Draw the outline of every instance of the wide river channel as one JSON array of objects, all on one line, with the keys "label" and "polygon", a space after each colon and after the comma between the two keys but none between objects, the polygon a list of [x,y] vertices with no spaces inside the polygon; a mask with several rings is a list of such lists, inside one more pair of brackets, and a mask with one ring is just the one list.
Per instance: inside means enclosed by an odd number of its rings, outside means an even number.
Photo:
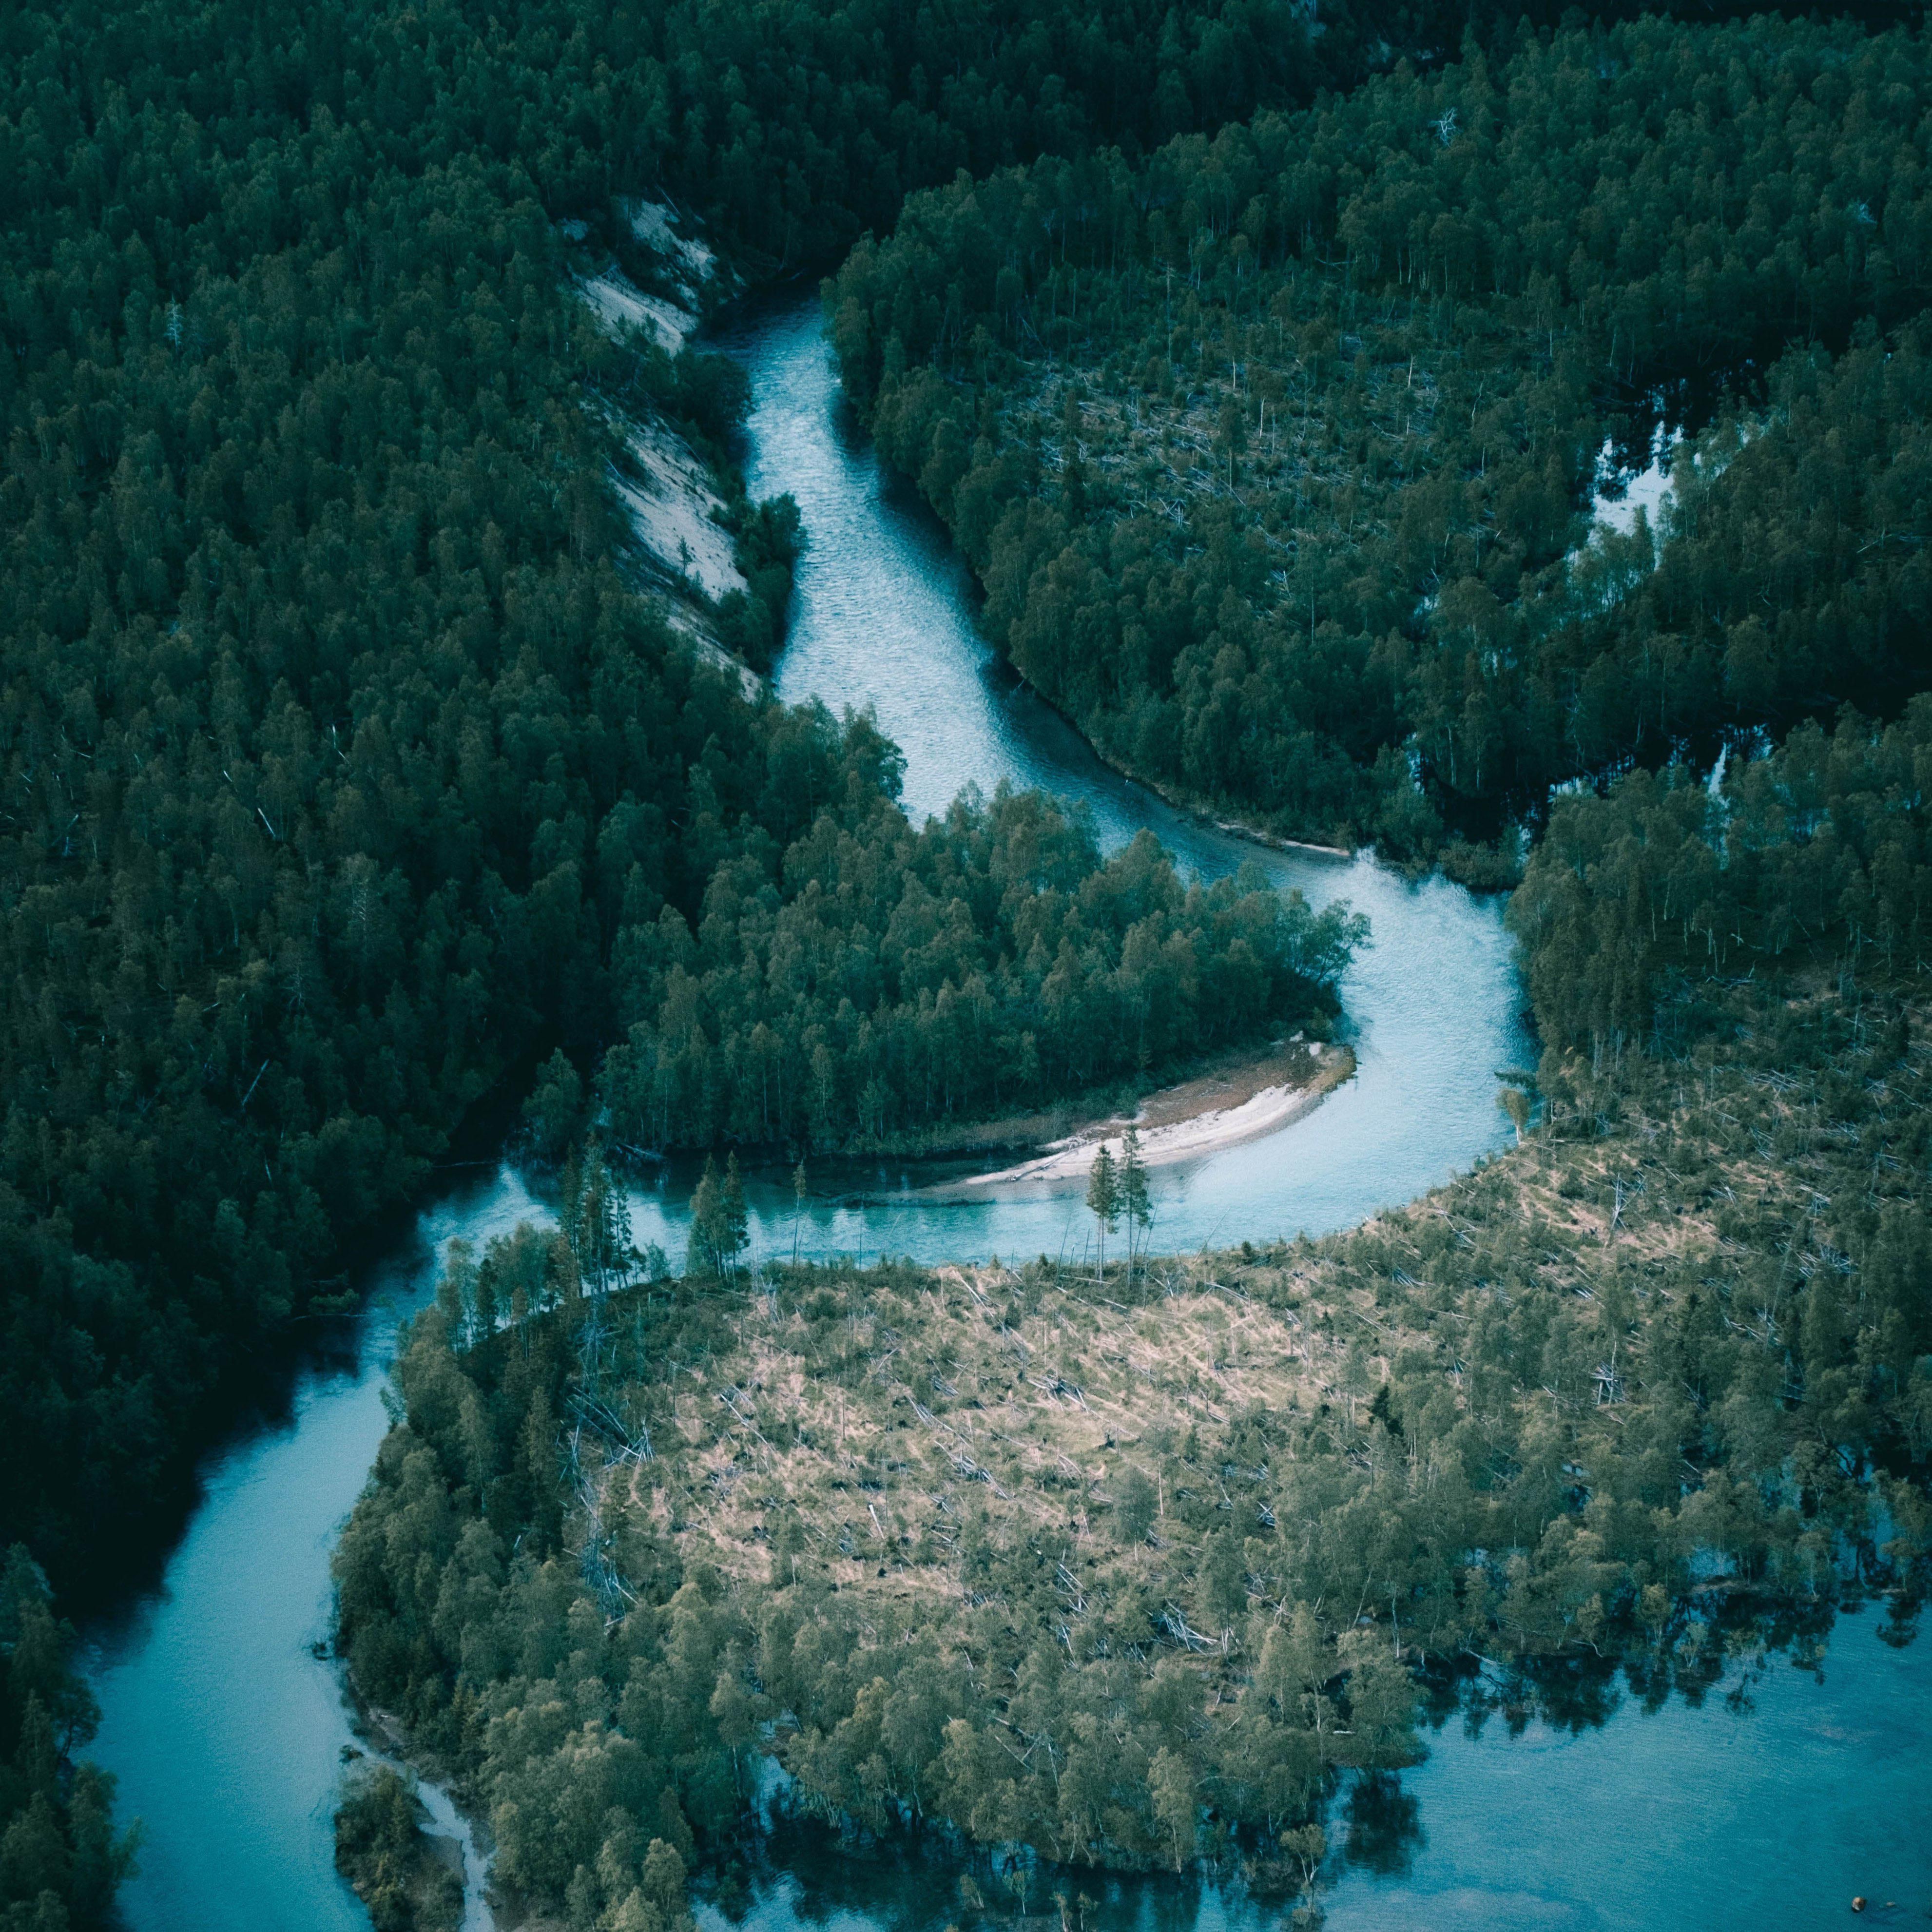
[{"label": "wide river channel", "polygon": [[[723,339],[754,385],[745,460],[754,494],[793,494],[808,538],[777,688],[787,700],[872,707],[906,755],[905,802],[916,815],[942,809],[964,786],[1041,785],[1087,812],[1109,850],[1150,826],[1191,874],[1216,877],[1252,856],[1318,905],[1341,896],[1371,919],[1373,934],[1343,988],[1358,1074],[1312,1114],[1269,1137],[1156,1172],[1155,1244],[1171,1250],[1340,1228],[1448,1178],[1502,1144],[1496,1074],[1532,1053],[1500,908],[1438,880],[1414,886],[1366,860],[1264,850],[1202,826],[1104,769],[1064,722],[1002,675],[973,627],[971,585],[941,532],[846,422],[814,302],[763,308]],[[1878,1606],[1843,1615],[1821,1658],[1769,1660],[1743,1694],[1648,1712],[1612,1696],[1606,1720],[1576,1730],[1446,1724],[1394,1804],[1338,1816],[1328,1922],[1344,1928],[1809,1928],[1867,1894],[1877,1917],[1924,1918],[1932,1906],[1932,1666],[1924,1646],[1882,1642]],[[156,1586],[88,1634],[92,1672],[105,1717],[93,1754],[120,1778],[120,1815],[144,1820],[146,1843],[124,1909],[137,1932],[368,1932],[368,1917],[332,1868],[332,1800],[352,1731],[336,1667],[317,1652],[329,1627],[328,1553],[387,1426],[382,1383],[398,1323],[427,1294],[444,1243],[482,1240],[546,1211],[510,1168],[483,1171],[424,1208],[410,1236],[371,1274],[369,1312],[332,1327],[278,1403],[208,1459],[199,1504]],[[1079,1251],[1087,1234],[1078,1191],[1024,1192],[962,1206],[924,1197],[898,1165],[821,1173],[802,1220],[784,1176],[752,1178],[754,1251],[955,1258]],[[803,1852],[788,1868],[753,1882],[748,1923],[761,1932],[934,1932],[958,1910],[943,1880]],[[1110,1887],[1089,1877],[1083,1889],[1106,1898],[1088,1924],[1208,1932],[1278,1924],[1240,1899],[1179,1884]],[[680,1256],[691,1175],[669,1168],[632,1196],[634,1236]]]}]

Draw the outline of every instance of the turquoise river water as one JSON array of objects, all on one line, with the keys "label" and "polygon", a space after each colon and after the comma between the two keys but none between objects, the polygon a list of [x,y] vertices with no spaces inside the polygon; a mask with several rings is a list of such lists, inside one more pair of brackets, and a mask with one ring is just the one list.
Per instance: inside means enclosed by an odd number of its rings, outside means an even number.
[{"label": "turquoise river water", "polygon": [[[1214,877],[1252,856],[1318,904],[1340,896],[1371,919],[1373,936],[1343,988],[1358,1074],[1312,1114],[1274,1135],[1156,1174],[1156,1245],[1172,1249],[1336,1229],[1420,1192],[1502,1144],[1496,1073],[1531,1054],[1499,908],[1438,880],[1415,886],[1365,860],[1262,850],[1184,817],[1105,769],[1065,722],[1002,674],[973,628],[970,584],[942,534],[845,422],[814,304],[760,310],[723,340],[752,376],[746,464],[754,494],[793,493],[808,538],[777,688],[784,698],[872,706],[907,754],[905,801],[915,814],[941,809],[964,785],[1040,784],[1088,810],[1109,848],[1150,825],[1192,873]],[[1870,1608],[1841,1617],[1817,1668],[1772,1660],[1744,1698],[1644,1712],[1628,1700],[1580,1732],[1445,1724],[1378,1824],[1365,1812],[1338,1835],[1328,1922],[1339,1932],[1401,1928],[1802,1928],[1845,1912],[1854,1892],[1918,1921],[1932,1908],[1932,1670],[1922,1645],[1886,1645]],[[366,1932],[368,1918],[333,1870],[331,1804],[350,1726],[336,1666],[316,1652],[329,1627],[328,1553],[387,1426],[382,1393],[398,1322],[428,1293],[442,1245],[458,1235],[478,1242],[546,1211],[507,1166],[437,1198],[371,1276],[369,1312],[331,1326],[277,1405],[209,1457],[199,1504],[155,1586],[88,1633],[92,1678],[105,1717],[94,1754],[119,1777],[122,1815],[144,1820],[147,1840],[124,1910],[136,1932]],[[916,1177],[890,1164],[823,1175],[800,1227],[784,1177],[752,1177],[754,1250],[952,1258],[1077,1250],[1085,1235],[1078,1191],[1022,1192],[963,1207],[915,1194]],[[750,1887],[747,1923],[760,1932],[935,1932],[952,1915],[942,1881],[807,1849]],[[1091,1924],[1204,1932],[1276,1923],[1241,1900],[1179,1885],[1106,1888]],[[670,1167],[632,1196],[634,1235],[680,1254],[691,1175]]]}]

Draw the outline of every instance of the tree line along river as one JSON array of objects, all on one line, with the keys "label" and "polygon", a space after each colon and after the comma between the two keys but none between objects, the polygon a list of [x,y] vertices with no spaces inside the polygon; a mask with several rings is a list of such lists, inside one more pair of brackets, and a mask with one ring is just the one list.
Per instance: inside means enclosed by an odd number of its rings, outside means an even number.
[{"label": "tree line along river", "polygon": [[[1532,1054],[1500,908],[1438,878],[1414,885],[1369,861],[1262,849],[1199,824],[1105,769],[1065,722],[1004,676],[973,628],[970,584],[941,532],[846,424],[815,302],[792,298],[750,310],[721,340],[753,380],[745,464],[752,495],[794,494],[807,537],[777,688],[784,699],[872,706],[906,757],[905,803],[915,815],[942,810],[964,784],[1040,786],[1087,808],[1109,850],[1150,826],[1190,873],[1214,878],[1252,856],[1317,905],[1344,896],[1372,926],[1343,989],[1357,1076],[1312,1112],[1269,1136],[1154,1173],[1154,1246],[1169,1250],[1335,1230],[1425,1190],[1503,1144],[1496,1073]],[[1932,1902],[1932,1676],[1921,1648],[1882,1642],[1876,1606],[1842,1616],[1816,1670],[1774,1658],[1731,1696],[1646,1714],[1625,1702],[1576,1729],[1444,1726],[1423,1766],[1345,1806],[1328,1922],[1335,1928],[1809,1926],[1858,1892],[1918,1918]],[[410,1234],[370,1270],[368,1313],[330,1325],[274,1405],[208,1459],[201,1500],[158,1583],[89,1632],[92,1678],[105,1714],[94,1755],[119,1778],[121,1815],[146,1820],[146,1841],[124,1909],[135,1932],[364,1932],[368,1916],[332,1866],[332,1798],[352,1730],[336,1667],[318,1652],[329,1629],[328,1554],[388,1426],[381,1389],[398,1321],[428,1294],[441,1247],[454,1237],[481,1243],[545,1211],[508,1167],[472,1178],[424,1206]],[[921,1195],[903,1167],[874,1162],[819,1172],[801,1217],[787,1174],[748,1176],[753,1252],[908,1255],[924,1260],[1078,1250],[1088,1221],[1078,1190],[1010,1190],[968,1204]],[[803,1845],[754,1892],[751,1926],[938,1928],[958,1909],[944,1874],[882,1871]],[[1110,1886],[1091,1879],[1114,1924],[1205,1932],[1262,1922],[1246,1905],[1179,1881]],[[693,1173],[673,1165],[632,1192],[633,1236],[681,1255]]]}]

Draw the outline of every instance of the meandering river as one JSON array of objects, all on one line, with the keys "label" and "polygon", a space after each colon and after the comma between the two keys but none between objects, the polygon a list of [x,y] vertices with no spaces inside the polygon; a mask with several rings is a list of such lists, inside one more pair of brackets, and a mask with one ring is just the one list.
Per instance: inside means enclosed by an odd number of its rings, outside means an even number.
[{"label": "meandering river", "polygon": [[[1156,1242],[1171,1249],[1336,1228],[1419,1192],[1502,1144],[1496,1071],[1525,1059],[1517,986],[1498,909],[1438,880],[1416,886],[1367,862],[1264,851],[1202,826],[1105,770],[1065,723],[1003,676],[973,628],[970,585],[940,532],[845,423],[814,304],[761,310],[725,339],[754,384],[746,462],[754,492],[795,495],[808,538],[778,688],[787,699],[872,706],[907,754],[906,802],[915,813],[940,810],[965,783],[1041,784],[1088,810],[1109,848],[1150,825],[1193,873],[1214,877],[1253,856],[1317,904],[1342,896],[1371,918],[1374,936],[1343,988],[1359,1073],[1312,1114],[1276,1134],[1156,1174]],[[1329,1904],[1334,1926],[1808,1926],[1859,1892],[1922,1914],[1932,1894],[1932,1670],[1922,1648],[1881,1646],[1870,1610],[1842,1621],[1820,1674],[1774,1664],[1755,1693],[1756,1711],[1625,1708],[1581,1736],[1444,1733],[1404,1787],[1417,1803],[1408,1832],[1357,1828]],[[92,1676],[105,1715],[94,1754],[119,1778],[122,1815],[146,1820],[146,1843],[124,1907],[135,1932],[364,1932],[368,1920],[332,1868],[332,1801],[350,1730],[336,1667],[314,1651],[328,1630],[328,1552],[386,1427],[382,1386],[398,1321],[427,1294],[442,1244],[460,1234],[476,1243],[544,1211],[507,1168],[439,1198],[371,1277],[369,1312],[330,1327],[276,1412],[238,1432],[206,1466],[202,1497],[157,1588],[89,1633]],[[1078,1196],[1036,1192],[963,1206],[916,1196],[902,1168],[823,1172],[802,1218],[782,1178],[754,1177],[750,1193],[757,1250],[944,1257],[1060,1252],[1085,1238]],[[939,1927],[950,1914],[939,1886],[817,1857],[754,1887],[751,1922],[765,1932]],[[1103,1922],[1203,1931],[1258,1924],[1254,1913],[1210,1892],[1149,1886],[1115,1893]],[[680,1254],[690,1176],[670,1168],[632,1199],[635,1237]]]},{"label": "meandering river", "polygon": [[[745,453],[748,486],[756,496],[790,491],[799,503],[807,541],[776,689],[787,700],[873,708],[880,726],[905,752],[904,803],[916,818],[943,811],[966,785],[1039,787],[1089,812],[1102,847],[1113,850],[1150,826],[1190,873],[1211,879],[1252,860],[1318,907],[1339,896],[1370,918],[1372,935],[1343,988],[1358,1075],[1305,1118],[1270,1136],[1154,1174],[1154,1246],[1172,1250],[1347,1226],[1381,1206],[1412,1198],[1505,1141],[1496,1074],[1534,1053],[1520,1025],[1520,994],[1497,901],[1479,899],[1438,878],[1415,885],[1369,860],[1276,851],[1217,831],[1106,768],[1072,727],[1000,668],[972,624],[973,588],[963,562],[907,483],[886,473],[848,419],[814,303],[764,308],[722,340],[747,364],[753,388]],[[1080,1252],[1089,1227],[1079,1183],[968,1204],[924,1198],[903,1164],[819,1174],[802,1231],[803,1252],[907,1254],[922,1260]],[[691,1174],[673,1168],[633,1201],[637,1237],[679,1255]],[[795,1205],[788,1177],[776,1174],[748,1188],[754,1251],[791,1251]]]}]

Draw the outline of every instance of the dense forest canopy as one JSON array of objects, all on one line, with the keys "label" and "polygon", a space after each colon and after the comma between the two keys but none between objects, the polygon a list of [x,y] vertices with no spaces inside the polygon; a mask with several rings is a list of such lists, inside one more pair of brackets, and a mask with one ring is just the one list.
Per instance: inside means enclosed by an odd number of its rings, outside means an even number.
[{"label": "dense forest canopy", "polygon": [[[1676,742],[1851,700],[1888,716],[1924,682],[1924,41],[1766,20],[1538,34],[1492,8],[1287,0],[16,8],[0,18],[0,1394],[14,1427],[0,1541],[0,1903],[8,1932],[101,1923],[128,1850],[48,1586],[112,1580],[130,1538],[164,1526],[199,1432],[292,1316],[341,1305],[352,1244],[418,1190],[468,1112],[549,1054],[534,1118],[559,1147],[597,1112],[648,1146],[903,1144],[945,1123],[1318,1026],[1358,936],[1345,912],[1317,917],[1250,878],[1186,888],[1138,843],[1104,864],[1085,829],[1036,800],[962,800],[944,820],[908,823],[895,758],[867,722],[755,702],[676,638],[620,564],[616,407],[669,420],[721,451],[744,386],[717,360],[600,333],[569,290],[572,249],[650,274],[625,217],[637,196],[705,224],[743,280],[826,266],[860,242],[832,295],[847,380],[894,460],[948,518],[988,590],[988,628],[1109,756],[1280,825],[1428,856],[1576,772],[1660,764]],[[1923,711],[1882,733],[1850,716],[1706,794],[1674,775],[1562,804],[1513,918],[1550,1053],[1544,1127],[1519,1164],[1468,1183],[1467,1240],[1444,1244],[1431,1210],[1240,1276],[1313,1378],[1225,1441],[1176,1430],[1089,1498],[1112,1552],[1093,1574],[1087,1650],[1054,1635],[1052,1538],[970,1510],[904,1560],[965,1589],[945,1612],[855,1622],[836,1524],[780,1510],[752,1576],[682,1542],[700,1427],[614,1521],[609,1563],[585,1526],[603,1478],[560,1459],[561,1418],[593,1436],[658,1414],[676,1366],[748,1345],[829,1389],[862,1383],[860,1313],[911,1329],[931,1309],[933,1396],[969,1336],[988,1400],[1017,1388],[974,1293],[801,1276],[766,1303],[722,1280],[602,1296],[610,1254],[525,1236],[464,1274],[404,1371],[408,1415],[386,1449],[340,1570],[344,1636],[362,1684],[458,1760],[494,1810],[506,1876],[604,1932],[676,1922],[688,1862],[735,1827],[759,1725],[829,1817],[910,1806],[973,1840],[1117,1864],[1236,1845],[1299,1884],[1319,1862],[1319,1814],[1335,1769],[1400,1762],[1413,1714],[1397,1649],[1312,1606],[1382,1594],[1426,1658],[1486,1632],[1525,1655],[1604,1647],[1662,1682],[1708,1676],[1714,1620],[1684,1588],[1692,1546],[1726,1552],[1738,1592],[1774,1620],[1834,1560],[1822,1522],[1864,1574],[1918,1588],[1928,1438],[1922,1113],[1908,992],[1922,941]],[[1711,418],[1658,529],[1577,550],[1598,450],[1642,439],[1656,405]],[[1061,1382],[1117,1357],[1160,1292],[1138,1274],[1088,1317],[1049,1272],[1003,1283],[1016,1336],[1065,1329]],[[730,640],[763,661],[795,532],[724,484],[754,598],[722,614]],[[1628,1211],[1611,1173],[1682,1177],[1691,1284],[1613,1238]],[[344,1856],[383,1897],[409,1834],[406,1790],[383,1786]],[[1083,1741],[1082,1778],[1052,1794],[988,1739],[1015,1721]],[[823,1459],[825,1425],[747,1406],[766,1440]],[[1203,1507],[1208,1472],[1234,1484],[1256,1533],[1232,1539]],[[1828,1227],[1743,1144],[1845,1204]],[[1192,1275],[1173,1277],[1211,1353],[1222,1339]],[[1558,1203],[1614,1188],[1607,1236]],[[627,1354],[584,1353],[604,1312],[628,1323]]]},{"label": "dense forest canopy", "polygon": [[[598,1293],[593,1216],[458,1255],[400,1364],[401,1418],[337,1556],[341,1638],[359,1683],[454,1768],[494,1822],[500,1880],[530,1904],[608,1932],[632,1926],[651,1846],[728,1856],[752,1810],[761,1752],[782,1760],[796,1811],[860,1832],[916,1822],[992,1890],[998,1850],[1031,1847],[1038,1894],[1078,1888],[1081,1867],[1177,1870],[1198,1858],[1267,1897],[1315,1887],[1342,1775],[1413,1762],[1424,1719],[1496,1707],[1580,1726],[1629,1695],[1701,1697],[1739,1654],[1787,1644],[1818,1658],[1841,1590],[1892,1591],[1891,1637],[1907,1642],[1932,1576],[1932,1257],[1924,1189],[1931,1112],[1911,880],[1922,877],[1919,767],[1932,753],[1932,700],[1884,732],[1854,717],[1730,776],[1715,794],[1634,774],[1607,797],[1566,800],[1516,902],[1543,1034],[1542,1112],[1520,1147],[1427,1198],[1347,1234],[1136,1269],[766,1269],[742,1287],[703,1278]],[[1648,1022],[1595,1012],[1580,946],[1648,1001]]]},{"label": "dense forest canopy", "polygon": [[1207,1049],[1252,1042],[1276,1028],[1327,1024],[1335,1009],[1335,986],[1366,922],[1333,905],[1319,914],[1272,890],[1256,862],[1210,886],[1184,886],[1150,832],[1102,864],[1089,830],[1037,794],[1001,792],[988,805],[967,796],[916,832],[879,788],[853,786],[843,809],[822,811],[775,868],[748,854],[713,872],[694,929],[680,914],[626,927],[613,957],[614,998],[628,1032],[604,1061],[600,1090],[612,1132],[636,1145],[707,1145],[721,1133],[751,1144],[830,1147],[884,1144],[907,1132],[1040,1103],[1105,1081],[1153,1074]]},{"label": "dense forest canopy", "polygon": [[0,1924],[9,1932],[104,1932],[112,1924],[115,1891],[131,1865],[138,1833],[116,1834],[111,1814],[115,1780],[90,1762],[74,1763],[72,1754],[94,1736],[100,1714],[92,1692],[74,1667],[74,1631],[56,1616],[47,1579],[23,1545],[14,1544],[0,1562]]},{"label": "dense forest canopy", "polygon": [[345,1241],[416,1189],[463,1112],[549,1041],[583,1060],[641,1010],[634,971],[616,1004],[610,950],[621,928],[699,915],[718,868],[775,862],[811,817],[786,788],[842,796],[837,737],[757,711],[679,649],[611,566],[620,547],[599,396],[688,416],[715,442],[743,388],[598,337],[566,290],[564,217],[615,232],[614,196],[671,191],[698,204],[755,267],[822,251],[895,212],[902,185],[1102,137],[1151,140],[1294,89],[1302,34],[1286,9],[1234,0],[1204,8],[1010,6],[910,14],[820,5],[520,10],[506,26],[480,9],[221,6],[14,10],[0,26],[0,272],[4,760],[0,1240],[6,1268],[4,1392],[25,1446],[3,1522],[71,1580],[174,1484],[185,1432],[227,1367],[334,1281]]},{"label": "dense forest canopy", "polygon": [[1851,714],[1829,735],[1814,725],[1795,730],[1777,757],[1751,764],[1720,788],[1696,782],[1681,770],[1631,774],[1604,799],[1561,798],[1509,909],[1544,1040],[1553,1048],[1588,1049],[1597,1060],[1629,1050],[1674,1050],[1689,988],[1707,976],[1782,968],[1830,948],[1853,970],[1874,970],[1888,980],[1923,971],[1932,944],[1932,862],[1924,802],[1932,788],[1932,697],[1920,695],[1899,724],[1881,733]]},{"label": "dense forest canopy", "polygon": [[[223,184],[196,165],[206,139],[239,160],[250,140],[318,123],[358,130],[406,172],[462,158],[526,172],[550,214],[608,220],[611,196],[668,193],[698,208],[734,245],[763,252],[771,267],[824,257],[870,225],[892,220],[908,188],[1110,140],[1142,147],[1309,90],[1338,71],[1338,55],[1314,56],[1306,10],[1282,0],[1122,0],[1076,9],[1058,0],[970,0],[964,5],[908,9],[873,0],[743,0],[620,8],[597,0],[547,0],[504,13],[474,4],[205,4],[180,10],[76,3],[53,10],[20,10],[9,19],[6,51],[16,89],[8,156],[23,222],[52,216],[76,195],[90,220],[115,202],[130,130],[151,112],[176,122],[169,154],[184,178],[153,179],[150,194],[218,206]],[[104,165],[73,173],[76,148]]]},{"label": "dense forest canopy", "polygon": [[[1115,760],[1158,782],[1297,830],[1372,836],[1393,853],[1433,853],[1444,826],[1493,832],[1501,814],[1538,807],[1550,784],[1740,727],[1902,703],[1927,670],[1922,313],[1932,290],[1924,38],[1762,19],[1690,28],[1659,20],[1515,40],[1432,73],[1401,68],[1342,98],[1174,141],[1151,157],[1057,158],[914,197],[890,238],[856,248],[826,295],[844,380],[892,460],[916,478],[982,577],[993,639]],[[1678,460],[1676,506],[1653,528],[1577,552],[1606,438],[1644,452],[1660,412],[1727,424]]]},{"label": "dense forest canopy", "polygon": [[[166,1481],[184,1413],[222,1362],[307,1296],[346,1235],[416,1187],[457,1118],[546,1028],[599,1024],[602,948],[634,864],[661,895],[699,896],[680,848],[634,819],[682,810],[688,774],[710,751],[727,822],[749,830],[764,727],[716,675],[696,670],[610,568],[616,523],[598,488],[598,440],[575,393],[603,350],[560,294],[546,222],[526,182],[477,167],[406,178],[384,170],[356,133],[292,133],[279,159],[308,209],[272,254],[241,213],[262,156],[181,241],[185,300],[167,294],[173,266],[100,230],[56,248],[46,268],[9,256],[12,433],[5,497],[10,816],[4,1010],[9,1397],[23,1419],[24,1480],[9,1492],[8,1516],[64,1570],[83,1554],[70,1538],[138,1515]],[[131,141],[129,164],[176,188],[182,176],[158,166],[179,130],[155,120],[158,153]]]}]

